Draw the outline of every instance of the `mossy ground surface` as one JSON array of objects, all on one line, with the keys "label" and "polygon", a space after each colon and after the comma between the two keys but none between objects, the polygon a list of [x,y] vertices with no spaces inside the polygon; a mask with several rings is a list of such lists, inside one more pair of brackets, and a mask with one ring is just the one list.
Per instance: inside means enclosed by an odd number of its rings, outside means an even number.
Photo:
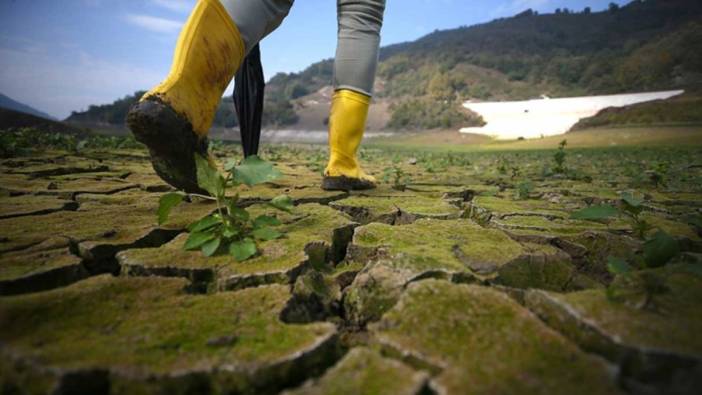
[{"label": "mossy ground surface", "polygon": [[418,394],[428,377],[427,373],[415,371],[401,362],[381,356],[378,351],[359,346],[350,351],[346,357],[320,379],[294,391],[286,392],[286,395],[324,395],[328,394],[349,395],[363,395],[390,394],[407,395]]},{"label": "mossy ground surface", "polygon": [[[502,293],[483,287],[472,285],[456,285],[443,281],[428,280],[411,286],[396,305],[371,329],[381,344],[402,354],[417,355],[434,365],[443,368],[443,372],[435,378],[433,385],[440,391],[451,393],[550,393],[559,392],[588,394],[617,393],[615,386],[608,376],[605,365],[581,351]],[[587,388],[581,385],[588,382]]]},{"label": "mossy ground surface", "polygon": [[[259,243],[259,254],[242,263],[223,253],[210,258],[183,250],[189,224],[217,209],[211,201],[195,197],[177,207],[164,225],[157,225],[156,212],[161,195],[173,190],[156,176],[143,150],[90,150],[79,152],[47,152],[0,161],[0,326],[0,392],[127,394],[174,393],[336,393],[363,394],[604,393],[644,390],[648,393],[689,393],[702,361],[699,314],[702,192],[702,152],[699,147],[621,148],[567,151],[565,174],[554,173],[553,150],[450,153],[394,147],[364,149],[359,156],[367,171],[382,180],[385,169],[401,170],[402,179],[382,181],[376,191],[326,192],[319,189],[326,153],[315,146],[264,146],[261,156],[276,163],[284,176],[274,182],[239,190],[241,203],[254,214],[276,215],[283,238]],[[618,257],[641,269],[647,240],[660,229],[672,235],[688,263],[658,269],[664,280],[638,273],[629,279],[609,273],[608,260]],[[571,213],[594,204],[618,205],[623,192],[632,192],[644,199],[642,218],[653,227],[641,239],[625,215],[597,222],[571,219]],[[290,214],[275,211],[265,203],[279,194],[290,194],[296,206]],[[214,152],[219,159],[240,158],[238,147],[224,146]],[[660,183],[650,177],[655,169],[666,169]]]}]

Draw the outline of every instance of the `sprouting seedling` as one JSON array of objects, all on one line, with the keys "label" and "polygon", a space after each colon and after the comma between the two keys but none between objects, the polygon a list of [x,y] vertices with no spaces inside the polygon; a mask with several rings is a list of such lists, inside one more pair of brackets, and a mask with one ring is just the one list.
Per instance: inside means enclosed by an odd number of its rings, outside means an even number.
[{"label": "sprouting seedling", "polygon": [[[232,160],[226,164],[225,169],[227,173],[226,177],[210,165],[208,160],[196,154],[197,180],[200,187],[211,195],[208,199],[215,200],[218,210],[213,214],[204,217],[188,226],[189,236],[184,245],[184,250],[200,250],[207,257],[226,251],[238,261],[246,261],[258,252],[257,242],[278,239],[284,235],[274,228],[282,223],[277,218],[261,214],[254,219],[247,210],[238,206],[239,192],[227,197],[228,188],[244,185],[251,186],[272,181],[280,177],[281,173],[270,164],[256,156],[248,157],[238,164]],[[161,225],[166,222],[172,209],[182,202],[186,195],[180,192],[167,193],[161,197],[158,212],[158,221]],[[293,206],[292,200],[288,196],[282,195],[270,200],[269,205],[283,211],[290,212]]]},{"label": "sprouting seedling", "polygon": [[523,181],[517,185],[516,194],[516,198],[520,200],[528,200],[534,188],[533,184],[529,181]]},{"label": "sprouting seedling", "polygon": [[632,193],[624,192],[621,197],[623,212],[630,220],[632,225],[632,228],[637,237],[643,239],[648,232],[652,229],[652,225],[645,220],[641,215],[643,211],[643,200],[636,198]]},{"label": "sprouting seedling", "polygon": [[662,187],[666,187],[666,178],[669,168],[667,163],[663,162],[659,162],[652,170],[645,172],[648,174],[650,182],[657,188]]},{"label": "sprouting seedling", "polygon": [[608,219],[615,216],[624,215],[630,221],[634,234],[641,239],[644,239],[646,235],[653,229],[652,225],[646,221],[642,214],[644,207],[643,205],[644,201],[636,197],[631,192],[626,192],[621,195],[620,204],[621,208],[617,208],[607,204],[591,206],[576,212],[571,215],[572,219],[588,220],[593,221],[599,221]]},{"label": "sprouting seedling", "polygon": [[507,160],[503,157],[502,157],[500,158],[499,158],[497,170],[498,170],[499,174],[506,175],[508,170],[508,166],[509,164]]},{"label": "sprouting seedling", "polygon": [[411,182],[409,175],[404,172],[401,167],[397,165],[393,165],[393,166],[385,168],[383,172],[383,181],[387,183],[392,183],[392,188],[403,192],[406,188],[406,185]]},{"label": "sprouting seedling", "polygon": [[633,231],[635,235],[644,241],[643,259],[646,267],[657,267],[664,266],[680,254],[681,248],[678,240],[660,228],[652,236],[646,237],[655,228],[640,215],[643,211],[643,201],[635,197],[630,193],[624,193],[622,196],[622,207],[621,209],[605,204],[588,207],[571,214],[572,219],[599,221],[608,219],[617,216],[623,215],[630,219]]},{"label": "sprouting seedling", "polygon": [[608,265],[609,271],[616,275],[615,279],[608,287],[606,293],[608,300],[617,303],[621,303],[636,309],[641,310],[657,311],[655,303],[656,297],[670,291],[666,283],[666,276],[660,274],[652,271],[636,271],[627,263],[623,259],[609,257]]},{"label": "sprouting seedling", "polygon": [[566,168],[565,163],[567,154],[565,150],[567,144],[567,140],[564,140],[559,143],[558,149],[555,154],[553,158],[556,165],[554,169],[555,172],[561,174],[566,173]]},{"label": "sprouting seedling", "polygon": [[521,172],[520,168],[517,166],[512,166],[511,169],[511,179],[513,180],[519,177]]}]

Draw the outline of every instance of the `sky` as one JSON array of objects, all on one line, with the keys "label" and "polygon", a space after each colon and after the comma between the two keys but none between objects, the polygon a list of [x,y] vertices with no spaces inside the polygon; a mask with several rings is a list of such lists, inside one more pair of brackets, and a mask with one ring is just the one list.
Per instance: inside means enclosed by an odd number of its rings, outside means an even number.
[{"label": "sky", "polygon": [[[0,93],[61,119],[92,104],[104,104],[137,91],[148,89],[162,80],[168,72],[177,35],[196,1],[189,0],[0,0]],[[486,22],[496,18],[510,16],[530,8],[546,14],[563,7],[578,11],[589,5],[594,10],[605,9],[612,0],[387,0],[381,45],[415,40],[437,29],[446,29]],[[332,0],[297,0],[282,26],[261,42],[262,60],[267,79],[279,72],[298,72],[314,62],[334,56],[336,41],[336,2]]]}]

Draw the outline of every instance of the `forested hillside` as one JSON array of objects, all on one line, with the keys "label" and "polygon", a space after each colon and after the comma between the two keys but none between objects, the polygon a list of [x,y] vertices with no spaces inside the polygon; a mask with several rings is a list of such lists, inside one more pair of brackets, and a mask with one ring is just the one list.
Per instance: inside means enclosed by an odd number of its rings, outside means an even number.
[{"label": "forested hillside", "polygon": [[[481,122],[462,111],[460,103],[467,99],[486,100],[523,99],[542,95],[563,96],[628,92],[695,87],[702,84],[702,3],[698,0],[636,0],[623,7],[612,4],[608,10],[593,13],[589,8],[581,10],[559,9],[550,14],[541,14],[528,10],[516,16],[474,26],[434,32],[416,41],[381,48],[381,62],[378,75],[377,97],[390,101],[392,114],[387,127],[398,129],[421,129],[437,127],[450,127]],[[287,125],[298,121],[291,102],[330,84],[332,77],[332,60],[327,59],[312,65],[302,72],[276,75],[268,82],[265,121],[267,125]],[[74,113],[68,120],[88,120],[112,123],[123,121],[130,96],[109,106],[94,106],[84,113]],[[216,126],[233,126],[236,122],[230,98],[225,98],[218,113]]]}]

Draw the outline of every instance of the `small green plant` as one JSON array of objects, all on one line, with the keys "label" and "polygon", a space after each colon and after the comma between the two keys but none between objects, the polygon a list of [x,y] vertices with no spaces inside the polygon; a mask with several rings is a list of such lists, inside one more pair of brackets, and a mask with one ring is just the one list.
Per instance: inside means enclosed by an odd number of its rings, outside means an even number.
[{"label": "small green plant", "polygon": [[400,191],[404,191],[406,189],[406,185],[410,183],[411,181],[409,174],[405,173],[400,166],[395,165],[385,168],[383,172],[383,182],[392,184],[392,188]]},{"label": "small green plant", "polygon": [[652,229],[652,225],[645,220],[641,215],[643,211],[643,200],[636,197],[632,193],[626,192],[622,194],[621,202],[622,202],[623,213],[629,218],[632,225],[632,228],[637,237],[644,239],[646,234]]},{"label": "small green plant", "polygon": [[605,220],[615,216],[622,215],[629,219],[634,233],[638,238],[643,239],[653,228],[651,224],[641,215],[644,209],[643,205],[644,201],[638,198],[630,192],[626,192],[621,195],[620,204],[620,209],[607,204],[604,204],[588,207],[572,214],[570,218],[574,219],[596,221]]},{"label": "small green plant", "polygon": [[653,169],[646,172],[649,177],[650,182],[656,187],[654,188],[667,187],[667,183],[666,181],[667,175],[669,171],[669,167],[667,163],[663,162],[660,162],[655,165]]},{"label": "small green plant", "polygon": [[325,153],[319,151],[315,151],[308,156],[308,161],[306,165],[309,169],[315,173],[323,175],[324,171],[326,167],[326,157]]},{"label": "small green plant", "polygon": [[529,181],[523,181],[517,185],[516,194],[516,198],[520,200],[525,200],[529,199],[532,192],[534,188],[533,184]]},{"label": "small green plant", "polygon": [[[644,241],[643,264],[649,268],[661,267],[669,263],[682,252],[678,240],[660,228],[653,235],[647,236],[655,228],[641,216],[643,209],[643,201],[635,197],[630,193],[623,193],[621,200],[621,209],[605,204],[587,207],[572,214],[571,219],[599,221],[622,215],[629,218],[634,234]],[[620,260],[609,260],[608,267],[613,274],[619,274],[632,267],[622,264]]]},{"label": "small green plant", "polygon": [[520,168],[516,166],[512,166],[511,169],[511,179],[514,180],[518,178],[520,176],[521,172]]},{"label": "small green plant", "polygon": [[[231,161],[225,165],[226,177],[210,165],[208,160],[196,154],[197,177],[198,185],[210,194],[209,198],[217,203],[217,212],[204,217],[188,226],[189,236],[184,245],[184,250],[200,250],[207,257],[226,251],[238,261],[244,261],[252,257],[258,252],[257,241],[274,240],[284,235],[274,228],[282,223],[277,218],[261,214],[254,219],[247,210],[238,206],[239,193],[227,197],[228,187],[251,186],[272,181],[280,177],[281,173],[270,164],[256,156],[251,156],[238,163]],[[161,197],[158,212],[158,223],[162,224],[166,222],[172,209],[182,202],[186,196],[183,192],[167,193]],[[268,205],[283,211],[290,212],[293,206],[292,200],[288,196],[282,195],[272,200]]]},{"label": "small green plant", "polygon": [[559,144],[558,150],[556,152],[553,157],[555,163],[554,172],[560,174],[564,174],[567,172],[566,165],[565,166],[567,154],[565,150],[567,144],[567,140],[562,140]]},{"label": "small green plant", "polygon": [[498,161],[498,165],[497,169],[499,173],[499,174],[506,175],[508,171],[509,162],[503,157],[500,157]]},{"label": "small green plant", "polygon": [[[656,312],[659,310],[655,303],[658,296],[668,293],[670,290],[666,284],[667,276],[651,271],[634,271],[622,265],[617,267],[617,271],[616,276],[607,289],[606,293],[608,300],[616,303],[620,303],[639,310],[646,310]],[[618,262],[616,260],[610,260],[610,266],[613,262]],[[619,265],[621,262],[614,264]]]}]

